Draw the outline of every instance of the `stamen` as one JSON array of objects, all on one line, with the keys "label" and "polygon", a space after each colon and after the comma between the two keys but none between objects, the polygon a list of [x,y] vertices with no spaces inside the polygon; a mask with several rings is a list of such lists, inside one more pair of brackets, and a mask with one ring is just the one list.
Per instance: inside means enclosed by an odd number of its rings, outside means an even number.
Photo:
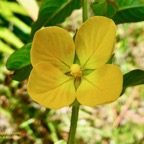
[{"label": "stamen", "polygon": [[80,65],[76,64],[72,64],[71,68],[69,69],[71,70],[70,74],[74,76],[75,78],[80,77],[81,77],[82,73],[82,71],[80,67]]}]

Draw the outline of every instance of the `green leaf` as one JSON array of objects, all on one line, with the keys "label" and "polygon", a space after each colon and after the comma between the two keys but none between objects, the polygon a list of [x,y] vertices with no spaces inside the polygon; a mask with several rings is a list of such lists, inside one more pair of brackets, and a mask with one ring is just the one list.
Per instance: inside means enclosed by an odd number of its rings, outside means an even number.
[{"label": "green leaf", "polygon": [[144,0],[95,0],[95,2],[91,4],[92,9],[95,15],[102,15],[111,18],[115,21],[116,24],[132,22],[135,22],[144,21]]},{"label": "green leaf", "polygon": [[115,22],[117,24],[131,22],[135,22],[144,21],[144,0],[116,0],[118,4],[119,9],[118,10],[117,12],[112,18]]},{"label": "green leaf", "polygon": [[116,13],[117,9],[117,3],[114,1],[100,0],[95,0],[95,2],[91,4],[91,7],[95,15],[103,16],[110,17],[111,17]]},{"label": "green leaf", "polygon": [[40,8],[40,9],[37,21],[34,24],[32,28],[32,32],[31,35],[33,38],[34,33],[43,26],[51,26],[56,25],[63,22],[67,16],[68,17],[71,14],[73,10],[78,9],[81,7],[81,0],[45,0],[42,4]]},{"label": "green leaf", "polygon": [[30,65],[32,64],[28,65],[18,70],[17,70],[13,73],[11,77],[13,77],[11,78],[17,81],[22,81],[28,78],[30,73],[32,69],[32,65]]},{"label": "green leaf", "polygon": [[12,71],[14,71],[14,73],[12,75],[12,79],[19,81],[23,81],[23,80],[27,79],[32,69],[32,66],[30,60],[30,55],[31,43],[30,43],[26,45],[25,45],[20,49],[14,52],[8,59],[6,63],[7,70],[8,69]]},{"label": "green leaf", "polygon": [[30,59],[30,55],[31,43],[30,43],[26,45],[25,45],[20,49],[15,51],[8,59],[6,63],[7,70],[8,69],[13,71],[18,70],[31,64]]},{"label": "green leaf", "polygon": [[134,86],[144,84],[144,71],[138,69],[136,70],[130,71],[130,72],[125,74],[124,77],[123,87],[126,88],[130,86]]},{"label": "green leaf", "polygon": [[123,76],[123,89],[121,95],[124,93],[127,87],[139,85],[144,84],[144,71],[142,70],[137,69],[132,71],[131,71],[127,73]]}]

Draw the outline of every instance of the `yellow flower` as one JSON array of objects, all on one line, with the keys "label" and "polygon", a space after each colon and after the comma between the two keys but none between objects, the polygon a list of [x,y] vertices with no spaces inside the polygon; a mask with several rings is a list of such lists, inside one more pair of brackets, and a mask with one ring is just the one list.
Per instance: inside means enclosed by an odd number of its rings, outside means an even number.
[{"label": "yellow flower", "polygon": [[95,106],[101,104],[109,103],[114,101],[118,98],[120,94],[122,89],[123,77],[121,72],[117,66],[112,64],[106,64],[113,52],[114,45],[115,43],[116,27],[113,21],[105,17],[97,16],[89,18],[86,22],[84,22],[77,32],[74,43],[72,38],[67,31],[61,28],[55,26],[44,28],[36,32],[33,42],[31,52],[31,61],[33,66],[33,70],[31,72],[28,83],[28,92],[33,99],[40,104],[48,108],[57,109],[67,106],[71,104],[76,100],[81,104],[88,106]]}]

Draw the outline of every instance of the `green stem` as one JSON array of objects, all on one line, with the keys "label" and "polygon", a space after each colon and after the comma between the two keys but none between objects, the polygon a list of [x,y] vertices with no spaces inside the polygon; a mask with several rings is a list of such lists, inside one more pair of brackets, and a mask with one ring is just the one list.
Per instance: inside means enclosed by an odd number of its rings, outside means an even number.
[{"label": "green stem", "polygon": [[[78,118],[79,110],[80,105],[77,100],[76,100],[73,105],[72,108],[71,123],[69,135],[67,144],[74,144],[76,131]],[[83,14],[83,22],[87,20],[88,18],[88,1],[86,0],[82,0],[82,4]]]},{"label": "green stem", "polygon": [[78,102],[75,102],[72,108],[71,122],[70,131],[67,144],[74,144],[76,131],[77,125],[78,116],[79,112],[79,106],[80,106]]},{"label": "green stem", "polygon": [[86,0],[82,0],[82,4],[83,14],[83,22],[85,22],[88,18],[88,1]]}]

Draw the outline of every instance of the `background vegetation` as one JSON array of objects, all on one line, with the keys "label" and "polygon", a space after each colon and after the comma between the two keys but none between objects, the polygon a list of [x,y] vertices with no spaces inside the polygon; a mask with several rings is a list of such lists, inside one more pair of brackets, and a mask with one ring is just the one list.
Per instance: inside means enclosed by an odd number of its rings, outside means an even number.
[{"label": "background vegetation", "polygon": [[[31,42],[31,38],[33,34],[39,27],[43,25],[43,20],[45,23],[45,19],[39,17],[40,20],[33,24],[37,17],[38,7],[42,4],[42,0],[37,1],[38,6],[28,0],[25,6],[22,0],[0,0],[0,144],[33,144],[31,143],[39,144],[52,144],[62,139],[66,139],[69,131],[71,108],[66,108],[56,111],[47,109],[39,105],[30,99],[27,93],[26,88],[27,81],[18,82],[11,79],[11,72],[6,69],[6,61],[12,52],[20,48],[24,45]],[[119,99],[119,100],[111,104],[100,106],[93,108],[81,106],[78,124],[76,139],[77,144],[144,144],[144,85],[127,88],[125,93]],[[116,19],[116,13],[113,13],[113,18],[119,23],[124,23],[117,25],[117,38],[114,61],[121,69],[124,74],[135,69],[140,69],[144,70],[144,22],[132,23],[126,23],[120,19]],[[73,35],[75,31],[83,21],[81,17],[82,13],[78,3],[73,3],[74,9],[73,7],[65,17],[70,16],[66,19],[58,19],[56,14],[51,21],[51,25],[58,23],[58,25],[65,28]],[[105,4],[105,0],[103,3],[98,3],[100,1],[95,1],[100,5],[92,4],[93,9],[104,8]],[[1,135],[6,134],[11,134],[9,138]],[[31,27],[33,25],[33,30],[30,37]],[[90,8],[89,12],[91,16],[93,13]],[[121,11],[117,11],[117,16]],[[17,75],[13,77],[17,80]],[[40,25],[35,24],[40,22]],[[103,13],[98,15],[104,15]],[[109,16],[109,13],[105,14]],[[45,24],[49,23],[49,20]]]}]

